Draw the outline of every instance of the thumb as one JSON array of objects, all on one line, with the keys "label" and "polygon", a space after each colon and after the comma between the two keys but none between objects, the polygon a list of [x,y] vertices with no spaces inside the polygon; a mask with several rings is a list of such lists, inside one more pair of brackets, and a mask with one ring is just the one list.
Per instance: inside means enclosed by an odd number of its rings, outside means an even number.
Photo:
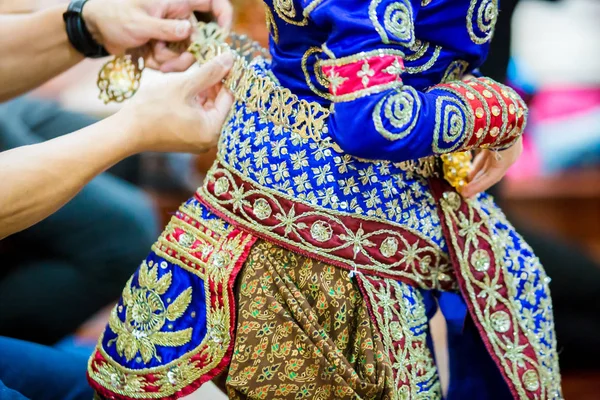
[{"label": "thumb", "polygon": [[233,54],[230,52],[226,52],[214,58],[185,78],[189,84],[188,96],[192,97],[205,90],[221,82],[229,72],[234,63]]},{"label": "thumb", "polygon": [[189,20],[163,19],[157,18],[146,15],[141,23],[139,24],[138,33],[143,36],[148,40],[156,40],[170,42],[178,42],[189,38],[192,32],[192,26]]}]

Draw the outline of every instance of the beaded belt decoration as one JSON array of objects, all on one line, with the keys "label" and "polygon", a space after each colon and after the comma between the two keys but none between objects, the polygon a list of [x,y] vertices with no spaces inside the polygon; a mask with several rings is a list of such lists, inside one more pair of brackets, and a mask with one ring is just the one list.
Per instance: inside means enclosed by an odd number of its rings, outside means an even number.
[{"label": "beaded belt decoration", "polygon": [[[344,152],[327,134],[327,120],[331,111],[318,103],[300,99],[288,89],[280,85],[268,76],[259,76],[249,64],[257,58],[269,59],[268,51],[256,42],[243,35],[223,31],[216,23],[197,23],[196,32],[193,36],[193,42],[188,50],[202,64],[224,52],[232,51],[235,57],[234,65],[224,83],[231,91],[237,100],[243,102],[250,111],[259,112],[275,125],[287,128],[304,138],[314,141],[339,153]],[[133,96],[137,91],[144,67],[142,58],[134,53],[115,58],[104,65],[99,74],[98,83],[101,98],[105,103],[114,102],[121,102]],[[434,156],[416,160],[411,160],[394,164],[406,171],[410,171],[425,177],[438,176],[438,160],[441,159],[443,167],[442,172],[445,179],[456,189],[461,189],[467,182],[471,157],[470,153],[454,153],[439,158]],[[290,124],[290,118],[293,114],[295,123]],[[181,46],[176,43],[172,46]]]}]

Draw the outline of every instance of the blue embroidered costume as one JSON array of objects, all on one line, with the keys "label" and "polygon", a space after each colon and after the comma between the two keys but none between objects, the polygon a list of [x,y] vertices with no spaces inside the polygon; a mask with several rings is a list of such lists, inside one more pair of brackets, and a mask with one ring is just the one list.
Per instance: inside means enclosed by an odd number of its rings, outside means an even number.
[{"label": "blue embroidered costume", "polygon": [[178,212],[124,291],[88,368],[90,381],[101,397],[120,399],[176,398],[191,392],[229,367],[227,387],[231,398],[407,399],[442,398],[427,323],[439,305],[448,322],[451,377],[449,399],[482,398],[561,399],[561,393],[548,280],[538,260],[487,194],[465,201],[452,186],[462,173],[466,151],[479,148],[506,149],[519,139],[526,122],[526,106],[515,92],[499,83],[483,77],[461,80],[483,63],[498,11],[497,0],[267,0],[267,17],[271,32],[271,60],[250,56],[258,50],[235,36],[227,38],[212,25],[204,25],[196,56],[206,60],[227,42],[240,56],[227,82],[237,100],[221,135],[218,157],[203,186]]}]

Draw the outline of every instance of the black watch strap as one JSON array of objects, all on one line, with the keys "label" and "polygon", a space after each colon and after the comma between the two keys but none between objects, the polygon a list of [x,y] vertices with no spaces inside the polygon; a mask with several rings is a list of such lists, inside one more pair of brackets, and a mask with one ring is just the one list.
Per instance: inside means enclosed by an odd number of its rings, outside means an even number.
[{"label": "black watch strap", "polygon": [[69,5],[67,11],[62,15],[65,22],[66,30],[69,40],[74,48],[86,57],[91,58],[99,58],[108,56],[109,54],[104,47],[96,42],[89,31],[82,16],[82,11],[87,0],[72,0]]}]

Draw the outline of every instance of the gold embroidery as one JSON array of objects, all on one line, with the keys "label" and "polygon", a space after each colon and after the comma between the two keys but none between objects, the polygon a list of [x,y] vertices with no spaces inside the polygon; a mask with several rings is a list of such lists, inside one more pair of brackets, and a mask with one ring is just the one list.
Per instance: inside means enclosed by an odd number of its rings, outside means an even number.
[{"label": "gold embroidery", "polygon": [[273,0],[273,7],[278,16],[283,20],[288,23],[299,26],[306,26],[309,18],[305,17],[300,21],[293,19],[297,17],[297,13],[294,4],[294,0]]},{"label": "gold embroidery", "polygon": [[342,77],[335,70],[335,69],[332,69],[327,77],[332,91],[335,96],[339,87],[350,78]]},{"label": "gold embroidery", "polygon": [[[378,8],[384,0],[371,0],[369,11],[369,16],[375,28],[379,34],[383,43],[387,44],[392,43],[399,43],[409,47],[415,42],[414,31],[414,24],[412,7],[409,2],[402,0],[390,2],[386,7],[383,16],[383,26],[380,22],[380,18],[378,14]],[[391,39],[388,34],[394,36],[398,41]]]},{"label": "gold embroidery", "polygon": [[510,316],[506,312],[502,311],[497,311],[492,313],[490,317],[490,323],[494,330],[501,333],[505,333],[510,330],[511,326]]},{"label": "gold embroidery", "polygon": [[[402,139],[411,134],[417,123],[420,115],[421,106],[421,102],[416,90],[409,86],[406,86],[388,95],[378,102],[373,112],[373,120],[377,132],[387,139],[392,141]],[[393,132],[385,127],[383,116],[386,122],[399,131]]]},{"label": "gold embroidery", "polygon": [[[93,357],[89,361],[88,372],[90,379],[115,394],[137,399],[163,398],[171,396],[212,370],[221,362],[229,345],[230,311],[230,296],[220,296],[220,302],[212,303],[208,294],[204,300],[206,305],[207,334],[199,345],[170,363],[146,369],[132,369],[121,366],[111,358],[102,346],[103,338],[99,341],[98,351],[104,360]],[[109,326],[117,335],[116,344],[118,353],[130,360],[140,354],[139,362],[157,359],[155,346],[180,346],[189,341],[193,328],[172,332],[158,332],[166,321],[173,321],[181,318],[189,307],[192,297],[191,287],[183,290],[166,306],[161,297],[172,284],[173,277],[170,271],[158,279],[157,267],[163,268],[151,261],[142,265],[138,274],[139,288],[132,287],[130,280],[123,293],[123,304],[126,308],[126,319],[123,323],[118,316],[116,307],[111,316]],[[209,220],[203,219],[197,207],[185,204],[180,209],[185,219],[173,218],[153,248],[155,254],[173,264],[173,268],[181,268],[203,279],[206,293],[210,293],[212,287],[227,286],[232,269],[238,260],[254,240],[252,236],[240,233],[232,237],[233,228],[223,229],[223,221],[215,219]],[[182,229],[195,238],[192,249],[186,238],[183,246],[172,237],[176,229]],[[215,265],[213,252],[217,254],[227,253],[226,265],[218,269]],[[154,387],[152,392],[147,391],[148,386]],[[188,315],[195,319],[195,312]],[[195,253],[202,253],[199,259]]]},{"label": "gold embroidery", "polygon": [[[427,241],[428,246],[420,248],[414,253],[408,253],[399,261],[385,265],[366,250],[374,245],[370,239],[376,235],[386,234],[408,249],[413,247],[397,230],[380,230],[373,232],[365,232],[362,227],[352,229],[344,224],[338,216],[348,215],[337,211],[320,208],[314,205],[265,187],[260,187],[260,191],[253,190],[246,192],[242,185],[237,185],[234,177],[256,184],[242,176],[230,167],[225,168],[215,165],[208,173],[205,186],[199,189],[199,194],[214,208],[237,224],[254,230],[265,236],[282,243],[287,243],[311,254],[317,254],[353,267],[382,272],[422,283],[431,272],[429,265],[437,265],[444,280],[452,275],[451,268],[445,255],[440,248],[417,231],[405,226],[401,227]],[[273,215],[280,223],[273,225],[265,225],[256,221],[245,209],[251,204],[247,198],[258,194],[272,205]],[[206,185],[215,181],[215,174],[221,174],[230,181],[233,198],[228,200],[218,198],[209,192]],[[335,238],[337,243],[335,247],[317,246],[304,238],[303,232],[308,233],[313,240],[324,243],[334,239],[331,224],[343,227],[343,233]],[[313,208],[309,213],[297,212],[294,206],[288,210],[283,207],[275,196],[279,196],[291,200],[295,203],[306,204]],[[359,253],[368,259],[368,264],[359,263],[353,260],[338,256],[334,253],[344,248],[351,248],[355,256]],[[407,264],[412,272],[398,271],[393,269],[403,264]],[[309,226],[301,220],[308,216],[318,219]],[[366,216],[352,216],[355,218],[366,221],[379,219]],[[277,234],[274,229],[284,228],[285,234]],[[231,212],[224,206],[231,205],[235,211]],[[295,237],[292,241],[288,236],[293,233]],[[432,260],[428,254],[436,254]]]},{"label": "gold embroidery", "polygon": [[[465,280],[466,295],[472,298],[480,298],[485,300],[485,305],[477,301],[470,302],[474,307],[475,318],[484,328],[489,342],[505,374],[513,384],[520,398],[531,398],[525,391],[542,390],[535,398],[562,398],[560,391],[560,379],[557,361],[555,335],[553,329],[551,305],[541,303],[539,312],[546,312],[547,330],[541,334],[534,334],[537,328],[533,317],[517,303],[514,290],[517,284],[515,277],[508,272],[506,263],[520,263],[519,258],[524,257],[515,249],[508,231],[513,229],[490,199],[485,205],[491,210],[489,215],[482,210],[482,202],[464,202],[468,206],[464,212],[459,210],[462,200],[457,194],[452,204],[444,197],[440,203],[450,234],[451,244],[455,250],[462,276]],[[487,243],[493,253],[495,261],[494,270],[477,267],[469,262],[474,252],[481,247],[480,241]],[[525,260],[525,265],[530,265],[531,270],[541,274],[539,285],[524,289],[522,296],[529,296],[541,290],[548,294],[547,280],[537,260]],[[538,359],[536,360],[528,356],[526,350],[530,345]],[[491,226],[498,221],[506,228],[494,231]],[[502,278],[510,293],[500,292]],[[521,378],[517,370],[528,368]],[[511,259],[510,261],[504,256],[505,252],[509,252]],[[463,245],[458,244],[458,236],[462,237]],[[521,341],[522,334],[527,338],[527,342]],[[474,270],[479,274],[485,274],[476,276]],[[454,233],[458,227],[458,235]]]},{"label": "gold embroidery", "polygon": [[253,210],[254,214],[258,219],[263,220],[269,218],[272,214],[272,209],[268,202],[264,199],[257,199],[254,203]]},{"label": "gold embroidery", "polygon": [[[433,147],[433,151],[438,154],[450,153],[457,150],[464,143],[468,143],[473,133],[473,122],[472,115],[469,111],[464,103],[454,97],[444,96],[438,96],[436,100],[436,109]],[[448,146],[441,147],[441,143],[447,144]]]},{"label": "gold embroidery", "polygon": [[[482,44],[486,43],[491,39],[498,16],[498,0],[471,0],[466,20],[468,33],[472,41],[477,44]],[[481,33],[475,32],[475,22],[478,29]]]},{"label": "gold embroidery", "polygon": [[274,42],[277,43],[279,42],[279,33],[277,24],[271,11],[270,8],[265,6],[266,20],[267,27]]},{"label": "gold embroidery", "polygon": [[476,270],[476,271],[481,272],[485,272],[490,268],[491,264],[491,260],[489,255],[487,251],[482,249],[477,249],[479,250],[474,251],[471,257],[471,262]]},{"label": "gold embroidery", "polygon": [[[323,52],[322,48],[314,47],[310,47],[305,53],[302,58],[301,63],[302,70],[308,87],[318,96],[328,100],[332,101],[333,98],[331,94],[322,90],[318,89],[313,83],[310,71],[308,69],[308,61],[311,56]],[[328,87],[329,83],[326,77],[322,76],[321,68],[319,68],[319,64],[320,60],[318,58],[313,65],[313,74],[321,86]]]},{"label": "gold embroidery", "polygon": [[[394,387],[398,389],[394,394],[393,400],[417,399],[421,393],[427,398],[441,398],[441,386],[433,357],[426,343],[428,322],[422,297],[419,292],[406,284],[389,279],[379,278],[376,286],[365,276],[357,275],[369,299],[377,325],[381,333],[385,351],[389,356],[394,376]],[[414,304],[410,303],[408,299],[412,299]],[[399,344],[400,339],[405,342]]]},{"label": "gold embroidery", "polygon": [[[333,80],[326,76],[324,81],[318,78],[323,67],[332,66],[343,66],[352,63],[363,61],[367,64],[369,59],[379,56],[394,56],[403,57],[403,52],[396,49],[378,49],[359,53],[348,56],[336,58],[334,54],[329,51],[325,51],[326,47],[324,44],[323,51],[331,58],[326,60],[318,60],[314,66],[317,71],[316,76],[322,85],[326,87],[332,87],[334,94],[339,84],[345,82],[348,78],[340,78],[336,72],[333,76]],[[351,101],[373,94],[382,92],[392,88],[396,88],[402,86],[400,79],[389,83],[374,86],[343,95],[334,95],[329,99],[335,102],[340,102]],[[370,79],[374,74],[373,70],[363,64],[363,70],[359,71],[357,76],[362,79],[362,83],[366,88]],[[396,59],[395,62],[383,71],[389,74],[399,76],[404,69]],[[305,71],[306,79],[310,79],[309,74]]]},{"label": "gold embroidery", "polygon": [[399,244],[397,239],[392,237],[388,237],[381,243],[380,248],[380,253],[385,257],[391,257],[395,256],[398,251],[398,246]]},{"label": "gold embroidery", "polygon": [[433,66],[438,59],[441,53],[442,47],[436,45],[431,56],[427,62],[417,66],[411,66],[407,64],[413,63],[419,60],[425,56],[430,46],[430,42],[423,42],[417,39],[411,47],[411,51],[415,54],[407,54],[404,60],[407,63],[406,68],[406,74],[418,74],[428,70]]},{"label": "gold embroidery", "polygon": [[528,391],[536,391],[538,390],[540,385],[539,380],[539,378],[537,374],[534,370],[527,370],[523,375],[523,380],[525,387]]},{"label": "gold embroidery", "polygon": [[356,77],[361,78],[361,81],[364,87],[367,88],[369,84],[371,78],[375,75],[375,71],[371,69],[370,64],[365,60],[362,66],[360,72],[359,70]]},{"label": "gold embroidery", "polygon": [[442,79],[442,82],[446,82],[457,81],[461,80],[463,76],[469,65],[469,63],[465,61],[461,60],[456,60],[451,63],[446,70]]}]

